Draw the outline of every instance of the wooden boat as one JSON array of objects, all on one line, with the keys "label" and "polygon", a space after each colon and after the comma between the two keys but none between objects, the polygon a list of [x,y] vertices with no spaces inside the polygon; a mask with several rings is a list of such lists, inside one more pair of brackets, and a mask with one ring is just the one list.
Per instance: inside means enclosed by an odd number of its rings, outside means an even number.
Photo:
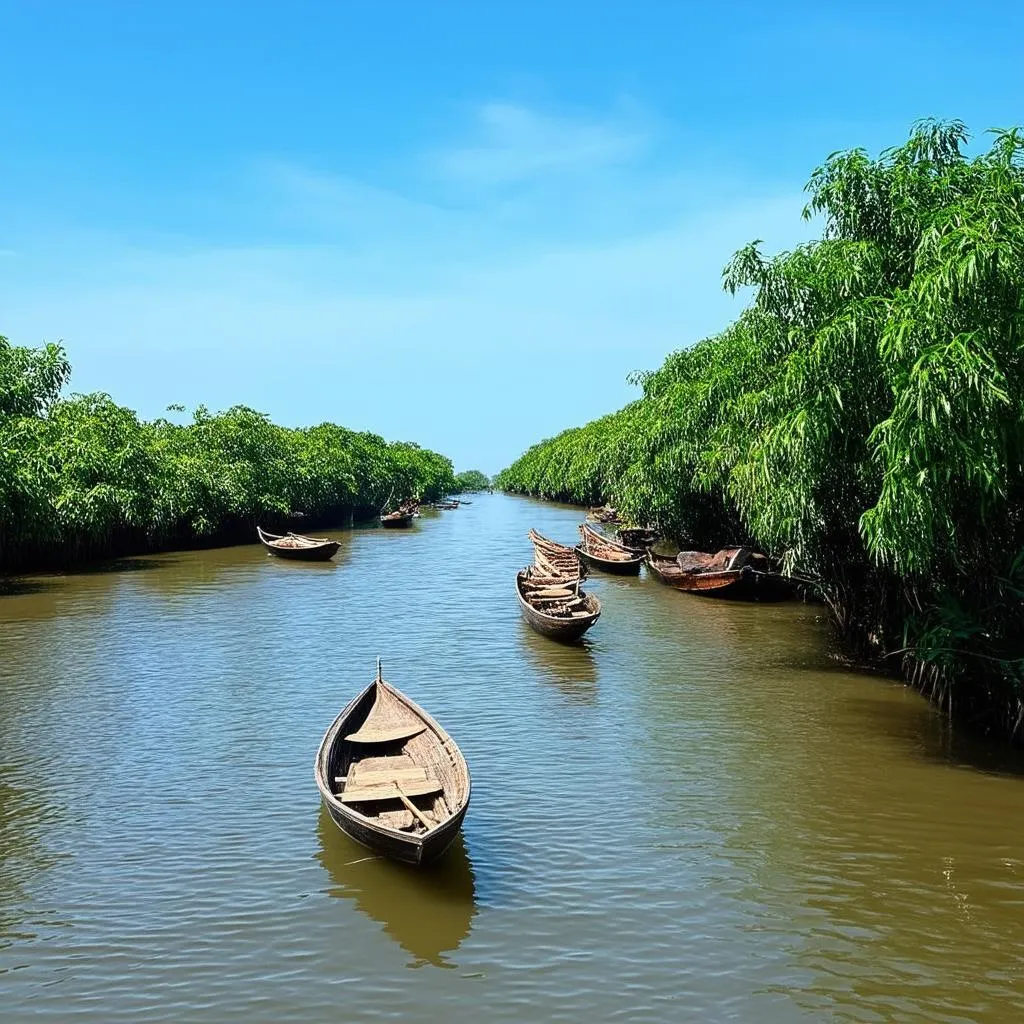
[{"label": "wooden boat", "polygon": [[460,505],[460,501],[456,500],[450,501],[441,501],[434,503],[433,508],[440,510],[453,510],[458,509]]},{"label": "wooden boat", "polygon": [[578,578],[571,583],[561,576],[544,576],[530,569],[523,569],[516,576],[517,595],[524,618],[538,632],[553,639],[568,642],[576,641],[597,621],[601,613],[601,605],[596,597],[581,591]]},{"label": "wooden boat", "polygon": [[576,549],[581,559],[593,567],[609,573],[624,575],[637,575],[643,562],[643,555],[603,536],[584,522],[579,527],[581,542]]},{"label": "wooden boat", "polygon": [[582,580],[586,578],[587,571],[574,548],[554,542],[531,529],[528,536],[534,547],[534,562],[540,574],[571,580]]},{"label": "wooden boat", "polygon": [[642,553],[655,544],[659,538],[657,531],[646,527],[621,527],[616,530],[617,539],[623,546],[635,551]]},{"label": "wooden boat", "polygon": [[309,561],[326,561],[331,559],[339,549],[339,543],[325,538],[316,538],[295,534],[277,535],[264,531],[257,525],[258,537],[268,552],[285,559]]},{"label": "wooden boat", "polygon": [[767,556],[744,548],[726,548],[713,555],[701,552],[681,552],[675,559],[657,555],[652,551],[647,552],[646,563],[651,574],[660,582],[681,591],[712,597],[754,600],[778,600],[789,595],[791,588],[790,580],[780,574],[769,571]]},{"label": "wooden boat", "polygon": [[412,511],[408,511],[398,510],[391,513],[380,515],[380,521],[383,528],[410,528],[418,513]]},{"label": "wooden boat", "polygon": [[315,776],[324,806],[337,826],[354,840],[376,852],[410,864],[425,864],[441,856],[456,837],[469,805],[471,785],[467,763],[457,745],[431,716],[382,678],[379,658],[376,679],[341,712],[324,735],[316,760]]}]

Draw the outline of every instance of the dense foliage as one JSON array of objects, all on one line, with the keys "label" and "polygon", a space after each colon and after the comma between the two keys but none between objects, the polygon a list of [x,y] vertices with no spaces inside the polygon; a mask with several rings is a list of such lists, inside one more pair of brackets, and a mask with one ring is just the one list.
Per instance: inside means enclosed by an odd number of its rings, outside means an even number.
[{"label": "dense foliage", "polygon": [[161,419],[147,423],[103,394],[59,397],[71,370],[59,345],[36,350],[16,347],[0,336],[0,570],[61,562],[161,545],[181,545],[213,540],[251,539],[254,524],[323,523],[374,513],[387,503],[411,496],[432,500],[455,489],[451,461],[411,443],[389,443],[371,433],[357,433],[329,423],[302,430],[275,426],[265,415],[240,405],[215,416],[200,407],[186,426]]},{"label": "dense foliage", "polygon": [[487,490],[491,485],[490,479],[487,475],[478,470],[469,470],[457,474],[455,479],[456,481],[455,492],[458,493]]},{"label": "dense foliage", "polygon": [[689,545],[712,548],[738,538],[752,540],[780,558],[787,569],[815,579],[846,636],[877,657],[894,662],[944,706],[1019,732],[1024,721],[1024,348],[1024,133],[997,131],[989,151],[969,159],[961,123],[916,124],[907,143],[873,159],[860,150],[834,154],[811,176],[806,216],[823,219],[823,238],[768,259],[755,242],[738,252],[724,273],[727,289],[753,288],[753,302],[724,333],[671,355],[657,372],[640,376],[644,396],[620,412],[535,446],[496,479],[506,489],[584,503],[613,501],[638,522],[653,521]]}]

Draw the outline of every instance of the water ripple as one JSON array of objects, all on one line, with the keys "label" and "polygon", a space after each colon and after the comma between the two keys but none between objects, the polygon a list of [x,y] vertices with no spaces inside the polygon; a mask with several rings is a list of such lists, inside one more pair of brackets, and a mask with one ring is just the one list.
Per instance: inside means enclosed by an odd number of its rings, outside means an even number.
[{"label": "water ripple", "polygon": [[[345,530],[336,563],[313,567],[279,562],[255,546],[136,559],[108,571],[30,580],[0,598],[0,957],[6,1021],[510,1020],[1017,1021],[1024,1012],[1024,789],[1017,764],[974,756],[916,696],[889,683],[835,670],[819,610],[794,604],[762,607],[690,599],[643,579],[593,578],[605,614],[580,648],[559,647],[534,634],[518,617],[513,572],[529,560],[528,527],[572,542],[577,511],[494,495],[453,513],[425,516],[413,531]],[[369,680],[379,653],[388,678],[430,709],[462,745],[474,775],[474,799],[459,843],[433,870],[418,872],[374,858],[340,833],[320,810],[311,765],[322,731],[349,697]]]}]

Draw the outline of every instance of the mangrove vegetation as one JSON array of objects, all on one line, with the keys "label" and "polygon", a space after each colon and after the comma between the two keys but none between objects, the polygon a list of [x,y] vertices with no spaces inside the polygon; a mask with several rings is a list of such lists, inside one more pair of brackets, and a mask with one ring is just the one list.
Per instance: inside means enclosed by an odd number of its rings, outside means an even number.
[{"label": "mangrove vegetation", "polygon": [[152,549],[254,540],[256,523],[295,530],[372,516],[391,500],[409,497],[431,500],[451,492],[457,485],[449,459],[411,443],[389,443],[375,434],[352,431],[330,423],[293,430],[272,424],[266,415],[241,405],[215,415],[200,406],[185,425],[163,418],[148,423],[104,394],[61,396],[71,371],[64,349],[52,344],[37,349],[14,346],[0,336],[0,571],[53,566]]},{"label": "mangrove vegetation", "polygon": [[485,474],[478,470],[469,470],[456,474],[454,493],[462,493],[487,490],[490,486],[490,478]]},{"label": "mangrove vegetation", "polygon": [[657,525],[686,546],[713,551],[731,542],[752,542],[777,557],[786,570],[814,581],[844,637],[861,655],[901,671],[947,711],[1019,736],[1024,730],[1024,421],[1024,133],[1019,129],[993,131],[985,151],[969,156],[964,125],[927,121],[914,126],[907,143],[872,157],[860,149],[832,154],[810,177],[805,217],[820,224],[820,239],[771,257],[755,241],[738,251],[723,273],[726,289],[753,293],[746,310],[723,333],[670,355],[659,370],[637,376],[643,396],[620,411],[536,445],[497,478],[496,484],[510,491],[584,504],[614,503],[636,523]]}]

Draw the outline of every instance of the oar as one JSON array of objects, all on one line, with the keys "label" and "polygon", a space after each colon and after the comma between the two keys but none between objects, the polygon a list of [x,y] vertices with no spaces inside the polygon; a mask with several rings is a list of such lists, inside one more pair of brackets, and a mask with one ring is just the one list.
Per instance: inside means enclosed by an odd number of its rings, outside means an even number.
[{"label": "oar", "polygon": [[399,793],[399,797],[402,802],[428,830],[434,827],[435,823],[428,819],[420,809],[411,801],[399,782],[395,779],[394,784]]}]

